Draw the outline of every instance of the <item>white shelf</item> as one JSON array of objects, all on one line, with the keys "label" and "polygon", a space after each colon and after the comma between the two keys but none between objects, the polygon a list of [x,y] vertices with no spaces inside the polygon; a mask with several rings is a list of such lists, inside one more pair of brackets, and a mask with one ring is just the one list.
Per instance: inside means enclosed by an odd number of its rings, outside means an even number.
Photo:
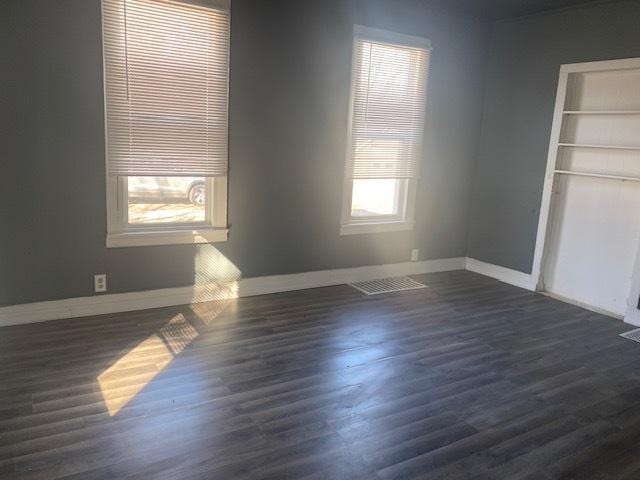
[{"label": "white shelf", "polygon": [[584,172],[580,172],[564,170],[554,170],[556,174],[570,175],[596,178],[616,180],[627,181],[631,181],[640,182],[640,177],[634,177],[615,175],[601,174]]},{"label": "white shelf", "polygon": [[565,110],[563,113],[566,115],[640,115],[640,110]]},{"label": "white shelf", "polygon": [[640,151],[640,146],[632,146],[610,145],[588,144],[561,143],[557,143],[559,147],[587,148],[609,149],[624,150],[636,150]]}]

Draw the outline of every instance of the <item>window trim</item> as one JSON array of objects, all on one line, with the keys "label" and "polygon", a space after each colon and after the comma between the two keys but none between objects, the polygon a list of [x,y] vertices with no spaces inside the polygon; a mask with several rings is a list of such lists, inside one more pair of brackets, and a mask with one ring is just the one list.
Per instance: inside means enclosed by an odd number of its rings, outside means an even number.
[{"label": "window trim", "polygon": [[356,66],[354,60],[358,40],[363,38],[393,44],[431,50],[431,42],[427,39],[355,24],[352,42],[352,60],[350,81],[349,106],[344,176],[343,197],[341,211],[340,235],[350,235],[413,230],[415,223],[415,209],[417,185],[418,178],[408,178],[404,203],[403,215],[387,215],[372,217],[353,217],[351,213],[353,188],[353,179],[348,177],[348,166],[351,154],[353,126]]},{"label": "window trim", "polygon": [[168,223],[132,226],[128,224],[128,200],[126,179],[121,177],[107,176],[107,231],[106,244],[107,248],[166,245],[211,243],[227,241],[228,237],[227,216],[227,201],[228,177],[206,177],[207,191],[205,211],[206,221],[201,223]]},{"label": "window trim", "polygon": [[346,179],[344,187],[347,194],[345,197],[348,201],[346,207],[348,212],[346,212],[350,219],[350,223],[370,223],[393,222],[404,221],[408,199],[409,187],[410,179],[391,179],[393,180],[402,182],[399,189],[396,192],[396,197],[395,201],[398,207],[398,213],[392,214],[386,214],[363,216],[352,216],[352,208],[353,186],[354,179]]},{"label": "window trim", "polygon": [[354,45],[358,38],[362,38],[387,43],[400,45],[408,47],[420,48],[429,50],[432,48],[431,41],[426,38],[380,29],[362,25],[354,24]]},{"label": "window trim", "polygon": [[412,230],[415,225],[415,206],[417,186],[417,179],[406,179],[406,185],[404,199],[403,211],[401,215],[385,215],[365,217],[354,217],[351,215],[353,184],[353,179],[346,178],[344,182],[344,192],[342,210],[342,216],[343,220],[340,227],[340,235],[349,235]]},{"label": "window trim", "polygon": [[[127,191],[119,177],[109,175],[108,152],[108,133],[107,62],[104,45],[105,41],[105,16],[101,0],[101,20],[103,88],[103,109],[105,149],[104,161],[106,180],[106,212],[107,216],[106,247],[110,248],[210,243],[227,241],[229,232],[228,219],[228,162],[227,166],[227,175],[216,177],[206,177],[207,191],[207,205],[205,209],[205,222],[196,224],[180,223],[166,223],[131,227],[128,223],[128,198]],[[229,32],[229,42],[227,50],[227,66],[226,95],[227,115],[226,134],[228,140],[229,132],[229,119],[230,63],[231,49]],[[219,8],[230,10],[230,0],[212,0],[212,4]],[[190,0],[188,2],[197,4],[199,2]]]}]

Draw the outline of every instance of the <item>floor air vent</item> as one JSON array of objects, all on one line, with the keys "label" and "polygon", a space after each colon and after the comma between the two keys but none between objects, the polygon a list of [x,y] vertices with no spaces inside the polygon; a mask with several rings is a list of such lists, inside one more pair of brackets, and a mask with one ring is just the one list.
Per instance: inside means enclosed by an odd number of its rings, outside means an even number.
[{"label": "floor air vent", "polygon": [[640,343],[640,328],[636,329],[620,334],[621,337],[632,340],[636,342]]},{"label": "floor air vent", "polygon": [[374,295],[400,291],[420,289],[427,288],[427,286],[408,277],[399,277],[395,278],[391,278],[368,281],[350,284],[351,286],[368,295]]}]

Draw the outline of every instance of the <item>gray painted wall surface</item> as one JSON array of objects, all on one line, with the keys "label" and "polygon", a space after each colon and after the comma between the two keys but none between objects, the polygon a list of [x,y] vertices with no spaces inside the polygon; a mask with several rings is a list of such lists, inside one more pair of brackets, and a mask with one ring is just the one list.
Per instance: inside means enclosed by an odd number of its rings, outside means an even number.
[{"label": "gray painted wall surface", "polygon": [[525,272],[531,272],[546,162],[560,64],[634,57],[640,56],[640,1],[634,0],[617,3],[604,3],[521,20],[495,23],[490,42],[481,136],[473,190],[468,252],[471,257]]},{"label": "gray painted wall surface", "polygon": [[[0,305],[93,295],[93,273],[107,272],[109,292],[123,292],[189,285],[214,279],[221,260],[231,262],[247,277],[407,261],[412,247],[421,249],[421,259],[465,256],[473,164],[479,135],[487,27],[476,21],[425,9],[418,0],[387,1],[369,0],[297,0],[283,1],[233,0],[232,22],[229,220],[232,228],[229,242],[203,246],[173,246],[109,249],[105,247],[106,222],[100,0],[4,0],[3,35],[10,34],[2,53],[9,71],[2,84],[3,145],[0,184]],[[434,44],[423,172],[417,199],[417,226],[414,232],[339,237],[339,232],[351,54],[351,28],[356,23],[428,37]]]}]

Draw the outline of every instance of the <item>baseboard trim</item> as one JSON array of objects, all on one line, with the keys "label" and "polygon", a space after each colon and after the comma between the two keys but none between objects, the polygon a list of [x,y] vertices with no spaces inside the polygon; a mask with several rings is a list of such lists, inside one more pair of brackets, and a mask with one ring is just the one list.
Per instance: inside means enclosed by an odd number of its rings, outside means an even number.
[{"label": "baseboard trim", "polygon": [[485,262],[472,258],[467,258],[466,269],[498,280],[518,287],[532,291],[536,291],[536,286],[531,274],[527,274],[519,271]]},{"label": "baseboard trim", "polygon": [[603,309],[596,307],[580,301],[551,292],[545,291],[538,292],[541,294],[568,304],[574,305],[589,311],[610,317],[617,320],[624,320],[625,316]]},{"label": "baseboard trim", "polygon": [[[246,278],[231,282],[162,289],[139,292],[123,293],[40,302],[4,307],[0,307],[0,327],[40,322],[59,319],[83,317],[197,303],[232,298],[244,297],[330,286],[396,276],[423,274],[466,269],[530,291],[535,291],[536,287],[532,275],[472,258],[458,257],[443,259],[317,271],[293,274]],[[624,317],[624,322],[640,327],[640,310],[630,307]]]},{"label": "baseboard trim", "polygon": [[190,304],[216,300],[315,288],[396,276],[421,274],[466,269],[468,261],[465,257],[443,259],[318,271],[295,274],[267,276],[242,279],[232,282],[163,289],[139,292],[123,293],[40,302],[4,307],[0,307],[0,326],[18,325],[59,319],[72,318]]},{"label": "baseboard trim", "polygon": [[[471,258],[467,258],[466,269],[498,280],[525,289],[532,291],[537,291],[537,285],[531,274],[528,274],[504,267],[492,264]],[[623,321],[628,324],[640,327],[640,310],[633,305],[629,306],[624,316],[597,308],[574,300],[541,290],[540,293],[564,302],[568,303]]]}]

